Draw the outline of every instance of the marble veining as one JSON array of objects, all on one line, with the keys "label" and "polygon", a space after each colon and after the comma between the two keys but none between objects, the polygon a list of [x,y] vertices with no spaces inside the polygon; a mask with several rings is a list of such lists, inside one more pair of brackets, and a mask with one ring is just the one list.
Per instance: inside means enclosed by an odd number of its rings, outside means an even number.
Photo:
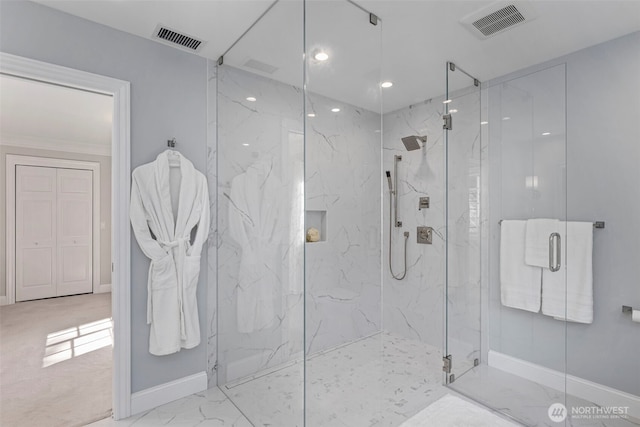
[{"label": "marble veining", "polygon": [[207,86],[208,94],[207,98],[208,108],[207,151],[207,176],[211,217],[208,243],[208,258],[207,262],[208,268],[207,275],[208,279],[207,319],[206,341],[207,345],[207,367],[208,387],[214,387],[217,383],[217,333],[218,329],[217,322],[217,255],[218,247],[217,242],[218,238],[217,233],[217,155],[217,113],[216,109],[217,77],[217,68],[214,61],[209,60],[207,64],[208,76]]},{"label": "marble veining", "polygon": [[[210,272],[217,271],[217,337],[217,358],[213,358],[214,344],[210,348],[210,363],[217,361],[218,383],[225,383],[287,362],[300,356],[303,350],[304,324],[307,335],[305,351],[310,354],[381,331],[380,234],[380,115],[369,111],[342,103],[339,115],[330,111],[337,101],[309,93],[306,100],[315,113],[315,118],[306,117],[306,140],[303,134],[303,95],[299,88],[226,66],[217,69],[217,95],[218,133],[217,150],[211,156],[219,155],[218,169],[210,173],[210,179],[217,178],[217,270],[210,266]],[[273,190],[261,190],[262,209],[240,209],[238,190],[233,188],[237,178],[267,158],[270,163],[268,176],[262,185]],[[253,245],[264,250],[252,250],[238,241],[233,224],[238,216],[248,223],[262,223],[266,205],[280,207],[276,226],[261,233],[266,243]],[[326,228],[320,242],[304,244],[304,210],[324,212]],[[256,294],[260,299],[255,310],[265,310],[260,321],[240,325],[237,320],[252,314],[248,305]],[[246,282],[247,267],[261,272],[254,282]],[[256,98],[255,102],[245,100],[250,95]],[[250,202],[260,203],[252,195]],[[303,304],[307,318],[303,320]]]},{"label": "marble veining", "polygon": [[[404,227],[392,229],[392,251],[395,271],[402,267],[403,231],[409,231],[407,255],[408,276],[402,281],[395,281],[389,273],[386,256],[383,268],[384,331],[425,342],[432,345],[440,345],[443,341],[444,300],[447,304],[449,352],[457,357],[456,367],[470,367],[474,358],[479,358],[480,340],[481,235],[483,228],[481,203],[482,179],[482,150],[480,134],[480,98],[478,89],[467,89],[449,95],[453,101],[449,106],[459,111],[453,115],[454,127],[447,137],[442,128],[443,97],[434,98],[384,115],[384,143],[383,158],[384,170],[393,171],[394,155],[401,155],[402,159],[398,164],[398,182],[393,185],[399,190],[398,215]],[[427,136],[427,142],[422,149],[409,152],[405,150],[400,138],[411,135]],[[433,245],[416,244],[416,226],[431,226],[434,230]],[[384,255],[388,253],[389,194],[385,187],[383,202],[384,228]],[[418,199],[423,196],[430,196],[430,208],[418,210]],[[449,239],[448,255],[445,243]],[[444,269],[448,262],[448,277]]]},{"label": "marble veining", "polygon": [[[306,373],[306,401],[303,401],[303,366],[301,358],[287,363],[170,403],[149,411],[118,422],[108,419],[90,425],[94,427],[141,426],[270,426],[293,427],[302,426],[306,410],[306,427],[397,427],[446,394],[451,394],[472,402],[467,396],[472,396],[481,403],[499,410],[489,410],[495,414],[508,417],[526,426],[555,426],[548,417],[547,410],[551,403],[564,402],[564,394],[516,376],[482,365],[461,376],[449,387],[442,386],[441,349],[416,340],[383,333],[378,333],[357,341],[319,352],[308,358]],[[639,425],[637,420],[567,420],[567,427],[633,427]],[[591,405],[587,402],[567,395],[566,405]]]}]

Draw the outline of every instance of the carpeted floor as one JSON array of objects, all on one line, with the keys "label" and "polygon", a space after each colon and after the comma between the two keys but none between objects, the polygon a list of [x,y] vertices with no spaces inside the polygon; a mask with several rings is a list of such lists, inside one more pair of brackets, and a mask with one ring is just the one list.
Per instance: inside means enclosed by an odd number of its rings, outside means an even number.
[{"label": "carpeted floor", "polygon": [[0,425],[13,427],[30,426],[64,427],[85,425],[110,415],[112,399],[112,347],[111,294],[81,295],[26,302],[0,307]]}]

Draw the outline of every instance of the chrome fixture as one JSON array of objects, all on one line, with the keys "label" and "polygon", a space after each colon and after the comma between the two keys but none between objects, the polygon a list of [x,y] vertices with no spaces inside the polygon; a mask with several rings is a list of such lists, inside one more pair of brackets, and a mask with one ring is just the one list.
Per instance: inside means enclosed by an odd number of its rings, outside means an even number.
[{"label": "chrome fixture", "polygon": [[[560,270],[561,266],[561,237],[559,233],[555,232],[550,234],[549,239],[549,268],[551,272],[556,272]],[[555,242],[555,263],[554,260],[554,240]]]},{"label": "chrome fixture", "polygon": [[427,197],[421,197],[420,196],[419,201],[418,210],[427,209],[430,207],[430,199],[427,195]]},{"label": "chrome fixture", "polygon": [[[390,187],[391,195],[393,195],[394,207],[394,221],[395,227],[402,227],[402,222],[398,220],[398,215],[397,211],[398,207],[398,196],[397,187],[394,191],[390,180]],[[394,155],[394,180],[397,186],[398,184],[398,176],[397,178],[398,170],[398,164],[402,159],[402,155]]]},{"label": "chrome fixture", "polygon": [[[409,232],[404,232],[404,265],[402,275],[396,275],[393,270],[392,263],[392,234],[393,230],[392,223],[392,209],[395,209],[395,214],[394,219],[395,227],[402,227],[402,222],[397,220],[397,188],[394,190],[390,171],[384,171],[388,182],[389,192],[389,244],[388,259],[390,272],[393,278],[397,280],[401,280],[405,278],[407,271],[406,264],[407,266],[407,244],[409,236]],[[397,186],[397,163],[403,158],[397,154],[394,158],[394,179]]]},{"label": "chrome fixture", "polygon": [[386,171],[386,175],[388,182],[389,191],[392,193],[393,193],[393,191],[390,171]]},{"label": "chrome fixture", "polygon": [[416,150],[420,148],[426,144],[427,138],[426,136],[419,136],[413,135],[411,136],[400,138],[408,151]]},{"label": "chrome fixture", "polygon": [[417,243],[422,244],[432,244],[433,229],[432,227],[424,226],[418,226],[417,229]]}]

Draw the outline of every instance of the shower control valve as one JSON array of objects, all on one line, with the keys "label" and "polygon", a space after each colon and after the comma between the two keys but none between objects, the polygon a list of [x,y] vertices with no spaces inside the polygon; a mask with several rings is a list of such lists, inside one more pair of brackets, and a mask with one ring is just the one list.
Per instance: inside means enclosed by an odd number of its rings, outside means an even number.
[{"label": "shower control valve", "polygon": [[420,197],[419,200],[419,210],[426,209],[428,209],[430,204],[430,198],[428,197]]},{"label": "shower control valve", "polygon": [[433,231],[433,227],[422,226],[418,226],[417,229],[417,243],[422,244],[432,244]]}]

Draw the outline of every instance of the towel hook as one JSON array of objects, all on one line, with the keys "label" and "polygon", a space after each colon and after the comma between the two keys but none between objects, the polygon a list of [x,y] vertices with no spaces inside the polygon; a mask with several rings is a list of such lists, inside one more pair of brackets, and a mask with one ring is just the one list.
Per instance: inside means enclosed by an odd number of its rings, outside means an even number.
[{"label": "towel hook", "polygon": [[174,136],[174,138],[167,140],[167,146],[171,148],[175,148],[176,144],[176,139]]}]

